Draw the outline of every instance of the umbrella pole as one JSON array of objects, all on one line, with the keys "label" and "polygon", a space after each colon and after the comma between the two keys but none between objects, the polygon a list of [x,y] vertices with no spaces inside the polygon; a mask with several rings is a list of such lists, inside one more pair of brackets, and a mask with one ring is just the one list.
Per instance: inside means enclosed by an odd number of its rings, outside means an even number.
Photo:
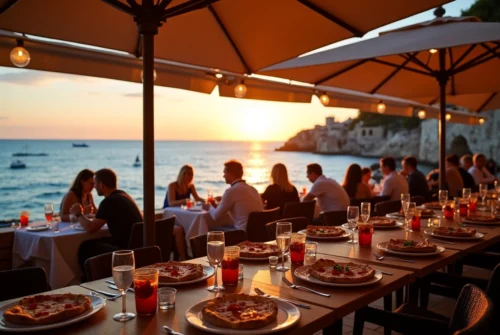
[{"label": "umbrella pole", "polygon": [[440,103],[439,124],[439,128],[438,132],[439,136],[439,189],[445,189],[445,184],[446,180],[445,175],[446,171],[445,170],[446,141],[446,85],[448,80],[448,76],[445,70],[445,63],[446,51],[443,49],[439,49],[439,55],[440,71],[437,78],[439,83],[440,91]]}]

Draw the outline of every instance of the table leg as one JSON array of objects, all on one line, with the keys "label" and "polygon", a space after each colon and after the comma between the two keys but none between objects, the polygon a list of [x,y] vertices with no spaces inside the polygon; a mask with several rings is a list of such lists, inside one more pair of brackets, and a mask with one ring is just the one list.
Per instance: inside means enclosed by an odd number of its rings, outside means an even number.
[{"label": "table leg", "polygon": [[343,327],[343,319],[337,319],[339,320],[335,320],[333,324],[323,329],[323,335],[342,335]]},{"label": "table leg", "polygon": [[[390,312],[392,312],[392,293],[388,294],[389,295],[384,296],[384,310]],[[392,332],[390,327],[386,326],[384,326],[384,335],[391,335]]]}]

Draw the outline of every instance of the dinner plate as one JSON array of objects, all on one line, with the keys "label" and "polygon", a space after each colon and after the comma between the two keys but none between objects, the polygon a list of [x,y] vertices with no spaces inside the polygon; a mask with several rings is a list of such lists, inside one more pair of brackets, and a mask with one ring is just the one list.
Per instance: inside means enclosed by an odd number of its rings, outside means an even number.
[{"label": "dinner plate", "polygon": [[485,222],[475,221],[467,220],[466,218],[462,218],[461,220],[463,224],[464,223],[474,225],[500,225],[500,218],[498,221],[490,222]]},{"label": "dinner plate", "polygon": [[351,236],[351,233],[344,231],[344,234],[337,236],[330,237],[316,236],[308,236],[307,233],[307,229],[302,229],[304,230],[300,230],[299,233],[304,233],[308,239],[323,240],[339,240],[347,238]]},{"label": "dinner plate", "polygon": [[[87,295],[90,299],[92,308],[84,313],[70,319],[50,324],[40,325],[18,325],[6,322],[3,318],[0,321],[0,331],[20,333],[26,332],[30,332],[39,331],[58,328],[78,322],[79,322],[88,318],[103,308],[106,304],[104,299],[100,297],[91,295]],[[20,299],[15,299],[15,301],[0,306],[0,314],[2,315],[8,309],[18,304]]]},{"label": "dinner plate", "polygon": [[85,231],[85,228],[79,224],[74,224],[70,226],[72,227],[72,228],[79,231]]},{"label": "dinner plate", "polygon": [[298,268],[294,271],[295,276],[300,279],[311,283],[320,285],[338,287],[357,287],[371,285],[381,281],[383,276],[381,272],[375,269],[375,275],[371,279],[364,282],[356,283],[335,283],[325,282],[318,279],[310,275],[309,272],[310,265],[305,265]]},{"label": "dinner plate", "polygon": [[201,208],[188,208],[185,210],[192,212],[201,212],[204,210]]},{"label": "dinner plate", "polygon": [[[251,261],[267,261],[269,260],[269,256],[256,258],[248,257],[244,257],[240,256],[239,258],[240,260]],[[276,257],[278,257],[278,261],[281,262],[281,260],[282,256],[280,255]],[[286,254],[285,257],[287,256]]]},{"label": "dinner plate", "polygon": [[185,316],[186,320],[194,327],[207,332],[221,334],[240,334],[249,335],[268,334],[282,331],[291,327],[297,323],[300,320],[301,314],[297,307],[287,302],[279,300],[274,300],[278,307],[277,320],[261,328],[250,330],[239,330],[219,327],[211,324],[203,319],[202,310],[208,301],[202,301],[192,306],[186,311]]},{"label": "dinner plate", "polygon": [[199,282],[204,281],[209,278],[213,276],[215,273],[214,268],[210,266],[204,265],[202,265],[203,269],[203,275],[202,277],[187,281],[177,282],[168,282],[170,283],[163,282],[159,282],[160,287],[161,286],[178,286],[190,284]]},{"label": "dinner plate", "polygon": [[445,247],[437,246],[437,248],[435,252],[427,253],[418,253],[402,252],[391,250],[387,248],[387,244],[388,242],[377,243],[377,249],[382,250],[387,253],[390,254],[405,256],[421,257],[432,256],[437,255],[445,251]]},{"label": "dinner plate", "polygon": [[[404,220],[405,218],[406,217],[398,212],[394,212],[386,214],[386,217],[396,219]],[[422,215],[421,213],[421,218],[425,219],[437,217],[438,216],[434,213],[435,214],[430,214]]]},{"label": "dinner plate", "polygon": [[51,227],[48,225],[40,225],[36,226],[30,226],[25,229],[28,231],[36,232],[41,231],[45,231],[50,229]]},{"label": "dinner plate", "polygon": [[[403,226],[403,223],[399,222],[396,222],[396,224],[392,226],[374,226],[374,229],[395,229],[399,228]],[[341,225],[344,228],[349,229],[349,227],[347,223],[345,223]]]},{"label": "dinner plate", "polygon": [[428,229],[424,230],[425,235],[426,234],[437,238],[449,239],[456,240],[475,240],[480,239],[484,237],[484,234],[482,233],[476,232],[476,234],[475,235],[470,237],[450,236],[435,234],[433,233],[432,229]]}]

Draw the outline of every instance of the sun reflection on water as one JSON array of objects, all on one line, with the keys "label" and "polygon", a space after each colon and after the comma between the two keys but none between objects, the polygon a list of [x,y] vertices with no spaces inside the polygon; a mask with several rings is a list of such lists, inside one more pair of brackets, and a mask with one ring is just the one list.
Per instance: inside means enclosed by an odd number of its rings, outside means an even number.
[{"label": "sun reflection on water", "polygon": [[244,163],[245,171],[245,178],[248,184],[254,186],[261,194],[265,189],[265,188],[269,183],[269,170],[267,166],[266,161],[262,153],[262,145],[258,142],[252,142],[248,158]]}]

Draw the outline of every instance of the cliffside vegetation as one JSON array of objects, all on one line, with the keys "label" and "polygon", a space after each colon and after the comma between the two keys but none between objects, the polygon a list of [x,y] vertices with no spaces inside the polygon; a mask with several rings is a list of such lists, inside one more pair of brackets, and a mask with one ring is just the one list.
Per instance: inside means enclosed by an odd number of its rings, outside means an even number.
[{"label": "cliffside vegetation", "polygon": [[364,126],[368,126],[372,127],[379,126],[384,126],[388,129],[397,131],[398,130],[405,129],[410,130],[419,127],[421,120],[415,117],[411,118],[391,115],[378,114],[365,112],[360,112],[358,117],[352,120],[349,126],[349,129],[354,129],[355,125],[360,122],[363,121]]},{"label": "cliffside vegetation", "polygon": [[479,17],[482,21],[489,22],[500,22],[500,0],[477,0],[469,9],[462,11],[462,16],[474,16]]}]

